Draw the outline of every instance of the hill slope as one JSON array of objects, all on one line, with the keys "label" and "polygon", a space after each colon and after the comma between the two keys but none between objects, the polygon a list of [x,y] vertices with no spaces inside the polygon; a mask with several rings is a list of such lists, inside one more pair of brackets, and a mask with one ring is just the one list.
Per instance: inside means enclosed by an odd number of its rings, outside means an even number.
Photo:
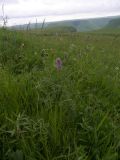
[{"label": "hill slope", "polygon": [[103,34],[107,33],[112,34],[118,34],[116,35],[120,34],[120,18],[118,18],[110,20],[108,24],[106,26],[99,30],[94,31],[96,32],[99,33],[105,33]]},{"label": "hill slope", "polygon": [[105,27],[110,28],[117,28],[115,29],[120,28],[120,18],[118,18],[116,19],[110,20],[107,26]]},{"label": "hill slope", "polygon": [[79,20],[73,20],[65,21],[55,22],[47,24],[47,27],[50,28],[54,27],[54,26],[58,27],[63,26],[72,26],[76,28],[78,30],[76,31],[81,31],[81,32],[94,30],[99,29],[103,27],[108,24],[108,23],[110,19],[108,18],[103,18],[99,19],[95,19]]},{"label": "hill slope", "polygon": [[[110,24],[108,23],[113,23],[112,20],[114,21],[117,18],[119,18],[119,16],[115,16],[117,17],[112,17],[100,18],[79,20],[81,19],[75,20],[68,20],[56,22],[49,22],[48,24],[48,22],[44,24],[44,28],[52,28],[57,29],[58,26],[58,28],[63,27],[73,27],[79,32],[83,32],[97,30],[101,29],[108,25]],[[13,27],[13,28],[22,29],[26,29],[28,28],[33,29],[37,29],[35,28],[39,29],[43,27],[43,24],[42,23],[38,23],[38,24],[33,23],[31,24],[27,25],[29,24],[14,26]],[[117,25],[117,22],[114,24]]]}]

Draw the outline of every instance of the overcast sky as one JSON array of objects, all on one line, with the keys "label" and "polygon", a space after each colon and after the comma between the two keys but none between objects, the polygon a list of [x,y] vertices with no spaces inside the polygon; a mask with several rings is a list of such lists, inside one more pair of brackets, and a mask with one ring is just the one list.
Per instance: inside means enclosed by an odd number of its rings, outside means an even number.
[{"label": "overcast sky", "polygon": [[46,17],[46,21],[54,21],[68,19],[88,18],[97,17],[109,16],[116,15],[120,15],[120,0],[0,0],[0,8],[1,6],[0,13],[0,18],[1,18],[3,14],[2,11],[2,6],[4,3],[4,14],[9,17],[8,24],[11,25],[18,24],[22,23],[35,22],[37,17],[38,22],[44,21],[42,20]]}]

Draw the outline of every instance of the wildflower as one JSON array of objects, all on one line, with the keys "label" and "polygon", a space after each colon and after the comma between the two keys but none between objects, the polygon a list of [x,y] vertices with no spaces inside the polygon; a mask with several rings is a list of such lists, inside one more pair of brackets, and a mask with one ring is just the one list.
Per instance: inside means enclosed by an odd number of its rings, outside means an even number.
[{"label": "wildflower", "polygon": [[56,61],[56,66],[57,70],[60,70],[62,67],[62,60],[59,58],[57,58]]}]

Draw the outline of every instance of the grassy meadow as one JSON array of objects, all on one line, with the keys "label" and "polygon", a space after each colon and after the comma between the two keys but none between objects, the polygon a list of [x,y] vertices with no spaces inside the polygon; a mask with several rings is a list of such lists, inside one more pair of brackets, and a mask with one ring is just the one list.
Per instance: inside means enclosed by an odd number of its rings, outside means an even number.
[{"label": "grassy meadow", "polygon": [[[89,33],[61,33],[57,34],[35,31],[10,31],[6,29],[0,29],[0,160],[120,160],[120,36],[115,34]],[[59,71],[56,67],[55,62],[58,57],[61,58],[62,63],[62,67]]]}]

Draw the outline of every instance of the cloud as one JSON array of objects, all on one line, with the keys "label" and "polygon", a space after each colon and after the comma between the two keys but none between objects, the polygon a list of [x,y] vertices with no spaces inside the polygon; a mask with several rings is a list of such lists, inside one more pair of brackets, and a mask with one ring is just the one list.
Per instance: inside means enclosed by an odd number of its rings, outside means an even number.
[{"label": "cloud", "polygon": [[[10,18],[30,17],[51,17],[57,17],[55,16],[62,17],[66,17],[71,15],[73,16],[74,14],[75,19],[79,14],[79,18],[82,18],[86,16],[91,17],[101,16],[105,16],[113,14],[113,15],[118,14],[120,14],[120,1],[118,0],[100,0],[102,1],[94,0],[51,0],[0,0],[0,4],[3,1],[5,1],[5,14]],[[0,13],[1,15],[1,11]]]},{"label": "cloud", "polygon": [[5,5],[18,3],[20,1],[16,0],[0,0],[0,4],[5,4]]}]

